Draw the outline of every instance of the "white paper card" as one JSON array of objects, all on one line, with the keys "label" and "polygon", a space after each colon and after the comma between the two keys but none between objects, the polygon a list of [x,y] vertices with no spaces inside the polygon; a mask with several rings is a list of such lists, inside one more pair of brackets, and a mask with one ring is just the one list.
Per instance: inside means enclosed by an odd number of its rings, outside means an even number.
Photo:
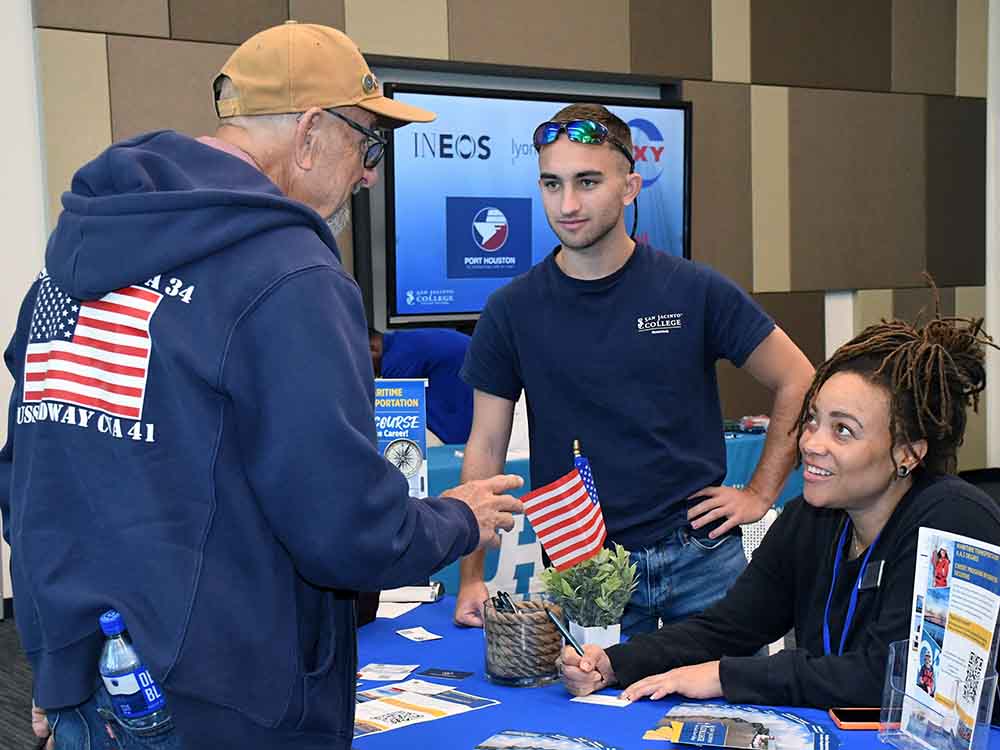
[{"label": "white paper card", "polygon": [[415,642],[434,640],[443,638],[442,636],[432,633],[421,627],[415,627],[406,629],[396,630],[397,634]]},{"label": "white paper card", "polygon": [[455,689],[453,685],[444,685],[430,682],[418,679],[412,679],[393,686],[396,689],[424,695],[434,695],[451,691]]},{"label": "white paper card", "polygon": [[419,666],[419,664],[405,665],[385,664],[371,663],[362,668],[359,671],[358,677],[363,680],[388,681],[405,679],[409,674]]},{"label": "white paper card", "polygon": [[420,602],[380,602],[376,615],[377,618],[388,619],[394,619],[420,606]]},{"label": "white paper card", "polygon": [[612,696],[596,694],[576,697],[571,699],[572,702],[577,702],[590,704],[607,706],[623,708],[631,705],[631,701]]}]

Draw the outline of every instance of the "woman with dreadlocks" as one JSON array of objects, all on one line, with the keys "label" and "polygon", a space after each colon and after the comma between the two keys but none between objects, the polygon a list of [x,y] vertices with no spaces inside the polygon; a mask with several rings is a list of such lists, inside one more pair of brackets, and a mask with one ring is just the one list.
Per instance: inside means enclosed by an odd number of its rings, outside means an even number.
[{"label": "woman with dreadlocks", "polygon": [[[965,429],[967,404],[976,407],[985,384],[984,347],[993,343],[981,330],[982,320],[935,318],[920,328],[896,320],[872,326],[841,348],[817,370],[801,410],[798,431],[805,493],[784,509],[725,598],[701,614],[605,650],[588,645],[582,658],[569,648],[563,652],[564,682],[572,694],[585,694],[617,683],[624,687],[623,697],[657,699],[672,693],[694,698],[725,697],[729,702],[822,707],[880,705],[889,642],[908,638],[918,530],[923,525],[1000,545],[1000,511],[989,497],[952,474]],[[797,647],[761,657],[760,648],[782,636],[793,628]]]}]

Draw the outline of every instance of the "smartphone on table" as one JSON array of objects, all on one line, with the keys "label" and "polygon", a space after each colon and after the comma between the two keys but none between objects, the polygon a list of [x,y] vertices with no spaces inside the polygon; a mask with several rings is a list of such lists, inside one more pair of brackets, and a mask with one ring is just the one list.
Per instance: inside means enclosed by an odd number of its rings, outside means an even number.
[{"label": "smartphone on table", "polygon": [[833,707],[828,712],[835,725],[839,728],[845,730],[879,730],[881,707]]}]

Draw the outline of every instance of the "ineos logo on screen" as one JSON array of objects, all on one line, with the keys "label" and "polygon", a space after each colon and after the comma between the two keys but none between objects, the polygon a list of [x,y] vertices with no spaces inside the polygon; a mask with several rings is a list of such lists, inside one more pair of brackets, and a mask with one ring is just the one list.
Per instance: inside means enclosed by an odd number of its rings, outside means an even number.
[{"label": "ineos logo on screen", "polygon": [[492,150],[489,135],[474,136],[467,133],[458,134],[452,133],[438,133],[422,131],[412,133],[413,143],[413,158],[464,159],[470,159],[475,158],[485,160],[491,158]]}]

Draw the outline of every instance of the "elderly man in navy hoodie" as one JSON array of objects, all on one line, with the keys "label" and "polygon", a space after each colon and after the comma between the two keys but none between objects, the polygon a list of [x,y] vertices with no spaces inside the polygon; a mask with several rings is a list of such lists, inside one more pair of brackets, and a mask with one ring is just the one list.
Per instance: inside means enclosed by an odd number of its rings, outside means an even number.
[{"label": "elderly man in navy hoodie", "polygon": [[[352,41],[333,28],[291,23],[256,34],[235,52],[213,84],[220,126],[214,138],[193,139],[165,130],[114,145],[76,173],[46,251],[45,267],[26,296],[5,361],[16,381],[9,409],[10,437],[0,457],[0,508],[5,538],[11,543],[17,626],[35,674],[35,702],[46,711],[58,747],[116,736],[127,747],[348,749],[352,734],[356,664],[354,595],[350,591],[408,584],[496,539],[496,528],[511,528],[518,502],[505,494],[521,481],[506,475],[462,486],[437,499],[408,499],[406,480],[375,450],[373,378],[359,289],[343,268],[329,223],[336,224],[353,191],[372,184],[386,142],[375,129],[434,119],[433,114],[387,99]],[[97,617],[112,607],[122,612],[137,650],[165,692],[172,721],[147,738],[115,723],[96,667],[102,643]]]}]

